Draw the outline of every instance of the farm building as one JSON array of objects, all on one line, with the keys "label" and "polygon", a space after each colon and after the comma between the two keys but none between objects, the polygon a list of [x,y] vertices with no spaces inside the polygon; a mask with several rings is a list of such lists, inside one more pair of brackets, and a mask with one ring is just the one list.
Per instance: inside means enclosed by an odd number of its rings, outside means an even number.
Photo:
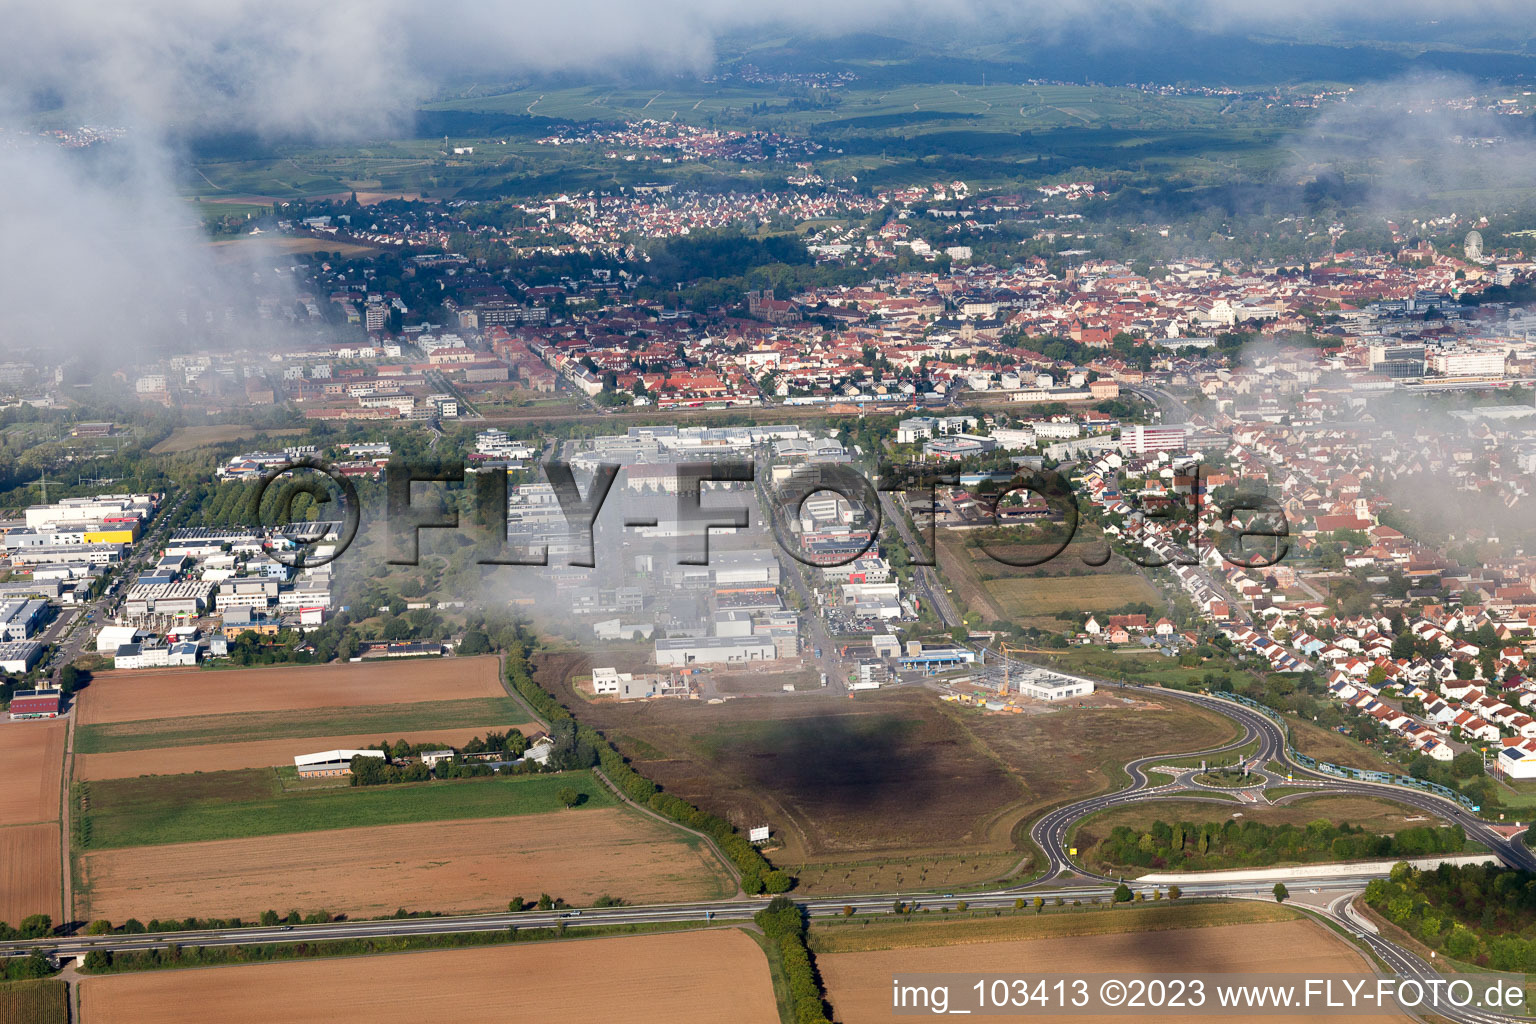
[{"label": "farm building", "polygon": [[294,762],[298,775],[303,778],[350,776],[352,758],[356,756],[374,757],[384,759],[384,752],[377,750],[336,749],[305,755],[295,755]]},{"label": "farm building", "polygon": [[11,720],[49,719],[59,717],[61,696],[58,690],[15,691],[11,699],[9,713]]},{"label": "farm building", "polygon": [[44,644],[37,641],[12,641],[0,643],[0,671],[18,675],[26,674],[41,657],[44,650]]},{"label": "farm building", "polygon": [[442,643],[420,641],[422,642],[403,642],[366,644],[360,657],[368,659],[441,656],[444,652]]}]

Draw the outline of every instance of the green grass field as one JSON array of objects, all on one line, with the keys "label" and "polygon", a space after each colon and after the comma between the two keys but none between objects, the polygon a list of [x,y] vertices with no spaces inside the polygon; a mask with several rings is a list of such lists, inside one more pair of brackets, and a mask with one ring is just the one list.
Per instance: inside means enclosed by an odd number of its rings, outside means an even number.
[{"label": "green grass field", "polygon": [[67,1001],[67,988],[64,981],[54,978],[37,980],[0,983],[0,1022],[7,1024],[69,1024],[70,1018]]},{"label": "green grass field", "polygon": [[101,849],[251,837],[346,828],[521,815],[563,810],[558,791],[568,786],[586,796],[579,808],[613,806],[616,798],[588,772],[445,781],[360,788],[284,791],[273,768],[99,781],[89,784],[90,849]]},{"label": "green grass field", "polygon": [[1145,604],[1156,608],[1162,605],[1162,598],[1157,589],[1142,576],[1134,574],[1087,574],[1076,577],[1015,578],[986,580],[984,585],[1009,618],[1053,614],[1057,612],[1106,612],[1132,604]]},{"label": "green grass field", "polygon": [[376,733],[382,738],[420,730],[487,727],[524,721],[529,717],[525,709],[511,698],[494,697],[457,700],[276,712],[254,712],[102,724],[77,728],[74,750],[82,755],[144,749],[341,734]]}]

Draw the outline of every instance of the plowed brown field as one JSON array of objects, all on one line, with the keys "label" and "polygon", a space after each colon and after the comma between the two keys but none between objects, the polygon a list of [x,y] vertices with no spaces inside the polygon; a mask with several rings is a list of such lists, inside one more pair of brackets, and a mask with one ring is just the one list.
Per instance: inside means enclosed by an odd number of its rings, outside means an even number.
[{"label": "plowed brown field", "polygon": [[338,1022],[425,1021],[456,1017],[467,1019],[537,1021],[623,1021],[627,1024],[776,1024],[778,1017],[766,960],[753,940],[738,930],[593,939],[321,961],[300,961],[199,970],[173,970],[92,978],[82,981],[82,1017],[93,1024],[267,1024],[334,1024]]},{"label": "plowed brown field", "polygon": [[61,719],[17,722],[4,721],[0,726],[0,826],[58,820],[59,815],[61,775],[67,722]]},{"label": "plowed brown field", "polygon": [[609,808],[572,814],[558,812],[502,818],[349,829],[291,835],[86,852],[82,859],[84,882],[78,893],[88,918],[253,917],[268,909],[326,910],[358,917],[386,915],[401,907],[413,910],[468,911],[503,908],[512,896],[536,897],[546,892],[580,906],[608,894],[633,902],[659,902],[723,896],[734,890],[725,870],[707,848],[682,842],[674,829],[627,809]]},{"label": "plowed brown field", "polygon": [[0,920],[15,926],[26,916],[38,913],[48,914],[56,922],[61,921],[61,870],[60,829],[56,823],[0,827]]},{"label": "plowed brown field", "polygon": [[291,666],[233,671],[210,671],[191,669],[110,671],[97,674],[78,698],[80,725],[200,715],[400,703],[506,696],[499,679],[499,660],[494,656],[483,657],[361,662],[298,667]]},{"label": "plowed brown field", "polygon": [[404,739],[414,744],[426,740],[438,741],[457,747],[490,731],[504,731],[510,727],[530,736],[543,730],[535,723],[527,722],[509,726],[493,725],[485,727],[430,730],[415,732],[312,737],[148,749],[95,754],[77,754],[75,761],[76,778],[96,780],[255,768],[291,764],[295,755],[331,749],[352,749],[372,746],[382,739],[393,741]]},{"label": "plowed brown field", "polygon": [[[1043,974],[1112,974],[1121,978],[1160,973],[1248,972],[1297,974],[1371,973],[1362,955],[1314,921],[1300,920],[1273,923],[1232,925],[1164,931],[989,942],[819,955],[816,960],[838,1020],[848,1024],[892,1020],[892,976],[900,972]],[[1252,1014],[1200,1016],[1201,1022],[1247,1024]],[[1075,1024],[1124,1022],[1124,1016],[1071,1016]],[[1351,1017],[1353,1022],[1399,1022],[1411,1019],[1397,1014]],[[1186,1021],[1188,1015],[1138,1015],[1137,1021]],[[1286,1016],[1286,1021],[1331,1020],[1332,1016]]]}]

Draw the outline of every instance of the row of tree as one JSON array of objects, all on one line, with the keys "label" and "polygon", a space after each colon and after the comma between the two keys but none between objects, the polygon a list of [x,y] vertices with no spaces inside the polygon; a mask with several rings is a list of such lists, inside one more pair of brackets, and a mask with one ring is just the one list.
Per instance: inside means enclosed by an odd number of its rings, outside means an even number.
[{"label": "row of tree", "polygon": [[829,1018],[821,984],[806,943],[806,921],[801,908],[787,897],[778,896],[753,917],[766,938],[779,949],[794,1024],[829,1024]]},{"label": "row of tree", "polygon": [[1250,820],[1241,823],[1234,819],[1223,822],[1155,822],[1146,833],[1117,825],[1099,845],[1099,855],[1108,863],[1134,867],[1205,869],[1260,866],[1278,863],[1407,856],[1461,852],[1466,845],[1465,833],[1459,825],[1441,827],[1427,826],[1399,830],[1395,835],[1379,835],[1345,823],[1315,820],[1303,827],[1289,824],[1273,826]]},{"label": "row of tree", "polygon": [[786,892],[793,884],[793,876],[772,867],[759,851],[726,820],[704,811],[679,798],[662,792],[661,788],[632,768],[622,755],[596,730],[577,723],[571,713],[533,679],[527,665],[531,639],[520,631],[507,650],[507,676],[516,690],[550,725],[555,748],[551,756],[551,765],[564,755],[573,767],[600,766],[604,774],[625,796],[682,825],[708,835],[740,871],[742,889],[749,894]]}]

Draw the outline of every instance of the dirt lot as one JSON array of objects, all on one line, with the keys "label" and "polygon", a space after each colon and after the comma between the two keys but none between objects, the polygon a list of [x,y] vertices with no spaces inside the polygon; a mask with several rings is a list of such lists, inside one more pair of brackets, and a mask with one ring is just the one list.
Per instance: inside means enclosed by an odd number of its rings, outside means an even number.
[{"label": "dirt lot", "polygon": [[972,846],[987,840],[977,824],[1019,797],[1018,785],[950,719],[932,694],[914,691],[881,691],[850,700],[817,693],[792,697],[741,698],[721,704],[673,701],[581,704],[565,680],[586,661],[584,654],[541,657],[536,667],[542,682],[578,708],[581,719],[603,730],[648,775],[673,793],[742,825],[769,823],[790,849],[776,860],[908,852],[914,849],[912,822],[922,821],[922,848],[948,843]]},{"label": "dirt lot", "polygon": [[727,1020],[744,1024],[776,1024],[778,1017],[766,960],[757,944],[741,931],[731,930],[591,939],[319,961],[302,961],[197,970],[161,971],[88,979],[82,983],[82,1018],[96,1024],[204,1024],[214,1006],[221,1024],[331,1024],[338,1021],[431,1020],[453,1015],[493,1020],[568,1021],[622,1020],[634,1024],[704,1024]]},{"label": "dirt lot", "polygon": [[0,723],[0,814],[0,826],[59,820],[60,787],[67,722],[61,719]]},{"label": "dirt lot", "polygon": [[457,747],[473,738],[484,736],[487,731],[503,731],[513,727],[528,737],[543,730],[535,722],[510,725],[492,725],[482,728],[439,729],[402,733],[338,735],[218,744],[195,745],[92,754],[77,754],[75,762],[76,779],[95,780],[254,768],[291,764],[294,755],[330,749],[352,749],[372,746],[384,738],[392,742],[402,739],[415,743],[431,740]]},{"label": "dirt lot", "polygon": [[[574,652],[542,656],[535,665],[540,682],[578,710],[582,720],[602,730],[646,774],[674,793],[743,826],[768,822],[783,847],[769,855],[777,864],[836,863],[828,886],[854,884],[849,862],[896,859],[942,851],[946,856],[1015,851],[1013,835],[1020,820],[1069,795],[1088,795],[1112,787],[1119,765],[1138,756],[1215,746],[1237,735],[1229,721],[1169,700],[1156,707],[1115,701],[1111,709],[1063,709],[1033,715],[989,716],[944,706],[932,692],[910,688],[859,694],[855,700],[821,694],[740,698],[721,704],[661,701],[618,704],[584,702],[567,681],[590,673],[587,655]],[[957,876],[978,882],[974,855]],[[886,885],[905,869],[897,862]]]},{"label": "dirt lot", "polygon": [[14,926],[31,913],[46,913],[56,921],[60,921],[61,876],[60,829],[58,823],[0,826],[0,920]]},{"label": "dirt lot", "polygon": [[536,898],[543,891],[583,906],[606,894],[638,903],[721,897],[732,891],[725,871],[705,847],[682,842],[675,830],[632,811],[613,808],[489,819],[347,829],[291,835],[87,852],[79,861],[84,884],[77,888],[83,919],[256,915],[267,909],[327,910],[357,917],[386,916],[402,906],[412,910],[469,911],[503,908],[514,894]]},{"label": "dirt lot", "polygon": [[[1320,925],[1307,919],[1281,922],[1079,936],[1065,943],[1055,938],[970,942],[949,945],[819,955],[816,960],[838,1019],[846,1024],[892,1020],[892,975],[898,972],[1020,972],[1024,964],[1031,973],[1093,974],[1114,972],[1119,977],[1176,970],[1198,972],[1337,973],[1370,974],[1365,958]],[[1203,1021],[1247,1022],[1250,1015],[1211,1015],[1198,1018]],[[1187,1015],[1140,1015],[1142,1021],[1183,1021]],[[1351,1018],[1358,1021],[1405,1021],[1408,1017],[1385,1015]],[[1125,1020],[1116,1016],[1078,1016],[1070,1019],[1083,1022]],[[1315,1018],[1292,1016],[1287,1021]]]},{"label": "dirt lot", "polygon": [[214,671],[193,669],[111,671],[97,674],[78,699],[80,725],[179,717],[190,714],[212,714],[397,703],[504,696],[496,656],[473,658],[429,659]]},{"label": "dirt lot", "polygon": [[985,715],[967,711],[960,720],[1021,779],[1027,792],[1020,817],[1031,816],[1062,800],[1089,796],[1128,784],[1121,767],[1128,761],[1147,755],[1209,748],[1237,738],[1238,732],[1229,720],[1170,697],[1158,701],[1141,693],[1128,703],[1106,691],[1115,701],[1109,708],[1062,709],[1048,714],[1016,715]]}]

